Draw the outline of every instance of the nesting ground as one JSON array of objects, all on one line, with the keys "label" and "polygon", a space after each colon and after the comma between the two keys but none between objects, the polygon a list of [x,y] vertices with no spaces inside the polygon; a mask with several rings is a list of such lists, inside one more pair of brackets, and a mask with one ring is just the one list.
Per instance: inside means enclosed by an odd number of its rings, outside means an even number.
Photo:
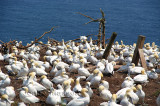
[{"label": "nesting ground", "polygon": [[[149,79],[149,81],[146,85],[142,85],[146,95],[145,99],[145,103],[149,105],[150,106],[156,106],[156,99],[160,91],[160,75],[159,78],[155,80],[153,80]],[[124,79],[127,75],[124,73],[120,73],[116,72],[116,68],[114,76],[106,76],[104,75],[103,79],[109,82],[109,90],[110,90],[112,94],[117,92],[117,91],[121,89],[121,85]],[[18,101],[19,102],[22,102],[19,97],[19,91],[17,91],[17,89],[22,87],[22,80],[18,80],[17,81],[16,76],[10,76],[11,82],[11,86],[13,86],[15,88],[16,96],[14,100],[15,103],[12,104],[12,106],[17,106]],[[93,89],[94,92],[92,97],[91,98],[89,105],[90,106],[98,106],[101,104],[99,103],[106,102],[99,96],[98,87]],[[39,95],[37,96],[40,100],[40,103],[30,104],[30,106],[49,106],[49,105],[45,103],[45,101],[48,95],[48,92],[44,91]],[[0,67],[1,67],[3,72],[6,73],[7,73],[7,71],[4,66],[8,64],[7,62],[1,61],[0,62]],[[46,48],[42,48],[40,51],[40,53],[41,57],[43,57],[46,51]],[[95,68],[95,66],[91,65],[85,66],[90,70],[88,71],[93,71]],[[70,75],[69,76],[75,79],[77,75],[77,74],[70,73]],[[85,80],[81,80],[80,82],[83,87],[84,87],[86,81]],[[47,77],[51,80],[54,77],[52,77],[48,75]],[[51,66],[49,70],[47,70],[48,74],[52,67]],[[43,61],[43,59],[44,58],[40,58],[41,61]],[[37,77],[39,81],[39,79],[41,78]],[[117,68],[117,67],[118,66],[114,67]],[[55,85],[54,87],[56,87]]]}]

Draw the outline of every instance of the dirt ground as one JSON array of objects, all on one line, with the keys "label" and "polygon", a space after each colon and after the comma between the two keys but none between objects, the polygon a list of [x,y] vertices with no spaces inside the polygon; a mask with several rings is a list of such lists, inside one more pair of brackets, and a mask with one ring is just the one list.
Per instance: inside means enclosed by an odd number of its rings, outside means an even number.
[{"label": "dirt ground", "polygon": [[[149,78],[149,82],[145,85],[141,85],[143,86],[143,89],[146,95],[145,98],[145,103],[149,105],[147,106],[156,106],[156,99],[160,91],[160,75],[159,78],[155,80],[150,80]],[[117,92],[117,91],[121,89],[121,85],[124,79],[127,75],[124,73],[118,73],[115,69],[115,73],[114,76],[104,76],[103,79],[109,82],[109,90],[110,90],[112,94]],[[12,104],[12,106],[17,106],[17,103],[22,102],[19,97],[19,91],[16,90],[20,88],[21,88],[22,82],[22,80],[18,80],[17,81],[16,76],[10,76],[11,82],[11,86],[13,86],[15,88],[16,96],[14,100],[15,103]],[[99,87],[94,87],[93,91],[94,91],[93,95],[90,100],[89,106],[98,106],[101,104],[99,103],[105,102],[99,95],[98,89],[97,88]],[[44,91],[37,96],[40,100],[40,103],[30,104],[30,106],[49,106],[49,105],[45,103],[45,101],[48,95],[48,92]],[[1,61],[0,62],[0,67],[1,67],[3,72],[6,73],[7,73],[7,71],[4,66],[8,64],[7,62]],[[86,68],[89,68],[90,71],[93,71],[95,67],[92,65],[90,65]],[[77,75],[77,74],[70,73],[70,75],[69,76],[75,79]],[[41,53],[41,57],[44,55],[45,51],[45,49],[43,49],[39,52]],[[86,82],[85,80],[81,80],[80,83],[83,86],[83,88]],[[52,79],[54,77],[52,77],[48,75],[48,79]],[[51,66],[49,70],[47,70],[48,74],[49,72],[52,67]],[[43,58],[39,58],[41,59],[39,60],[43,60]],[[138,106],[141,104],[139,103],[137,106]],[[39,77],[37,77],[38,79],[39,81]],[[56,87],[55,84],[54,86]]]}]

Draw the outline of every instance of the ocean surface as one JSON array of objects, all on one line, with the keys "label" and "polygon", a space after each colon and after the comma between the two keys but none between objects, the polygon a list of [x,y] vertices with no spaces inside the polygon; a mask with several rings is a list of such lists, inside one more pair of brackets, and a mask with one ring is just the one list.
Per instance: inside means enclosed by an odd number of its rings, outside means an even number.
[{"label": "ocean surface", "polygon": [[[84,35],[88,35],[92,34],[97,35],[98,31],[99,23],[94,22],[89,24],[85,25],[86,22],[91,21],[89,19],[75,12],[79,12],[85,14],[94,18],[94,19],[101,18],[100,7],[104,11],[106,20],[106,38],[110,38],[112,32],[116,32],[118,34],[116,40],[118,41],[123,40],[125,44],[131,44],[137,41],[138,35],[142,35],[146,36],[145,42],[156,42],[157,45],[160,45],[160,0],[0,0],[0,40],[6,42],[10,40],[16,40],[21,41],[25,44],[33,40],[37,37],[41,36],[44,32],[48,31],[54,26],[60,26],[50,33],[45,35],[45,37],[41,40],[45,43],[48,37],[61,41],[63,38],[65,41],[74,39]],[[93,40],[97,38],[96,36],[93,36]]]}]

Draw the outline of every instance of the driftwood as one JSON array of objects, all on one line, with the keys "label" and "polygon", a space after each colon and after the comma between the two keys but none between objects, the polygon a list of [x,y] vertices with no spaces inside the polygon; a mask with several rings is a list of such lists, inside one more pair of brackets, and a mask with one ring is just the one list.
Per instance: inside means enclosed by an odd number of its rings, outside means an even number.
[{"label": "driftwood", "polygon": [[23,46],[17,48],[19,49],[25,49],[32,46],[33,44],[38,43],[40,43],[38,41],[46,34],[51,32],[54,28],[55,28],[57,27],[52,27],[50,30],[50,31],[42,33],[44,34],[42,35],[37,39],[36,37],[35,39],[32,43],[26,46]]}]

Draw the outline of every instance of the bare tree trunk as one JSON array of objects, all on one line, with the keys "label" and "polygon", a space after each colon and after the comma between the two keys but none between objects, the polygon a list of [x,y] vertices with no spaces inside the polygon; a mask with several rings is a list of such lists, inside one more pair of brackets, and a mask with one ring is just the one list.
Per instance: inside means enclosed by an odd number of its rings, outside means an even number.
[{"label": "bare tree trunk", "polygon": [[100,47],[101,39],[101,29],[102,23],[100,21],[99,26],[99,31],[97,45],[98,43],[98,47]]},{"label": "bare tree trunk", "polygon": [[103,46],[103,50],[105,47],[105,22],[103,22],[102,25],[103,29],[102,30],[102,36]]}]

